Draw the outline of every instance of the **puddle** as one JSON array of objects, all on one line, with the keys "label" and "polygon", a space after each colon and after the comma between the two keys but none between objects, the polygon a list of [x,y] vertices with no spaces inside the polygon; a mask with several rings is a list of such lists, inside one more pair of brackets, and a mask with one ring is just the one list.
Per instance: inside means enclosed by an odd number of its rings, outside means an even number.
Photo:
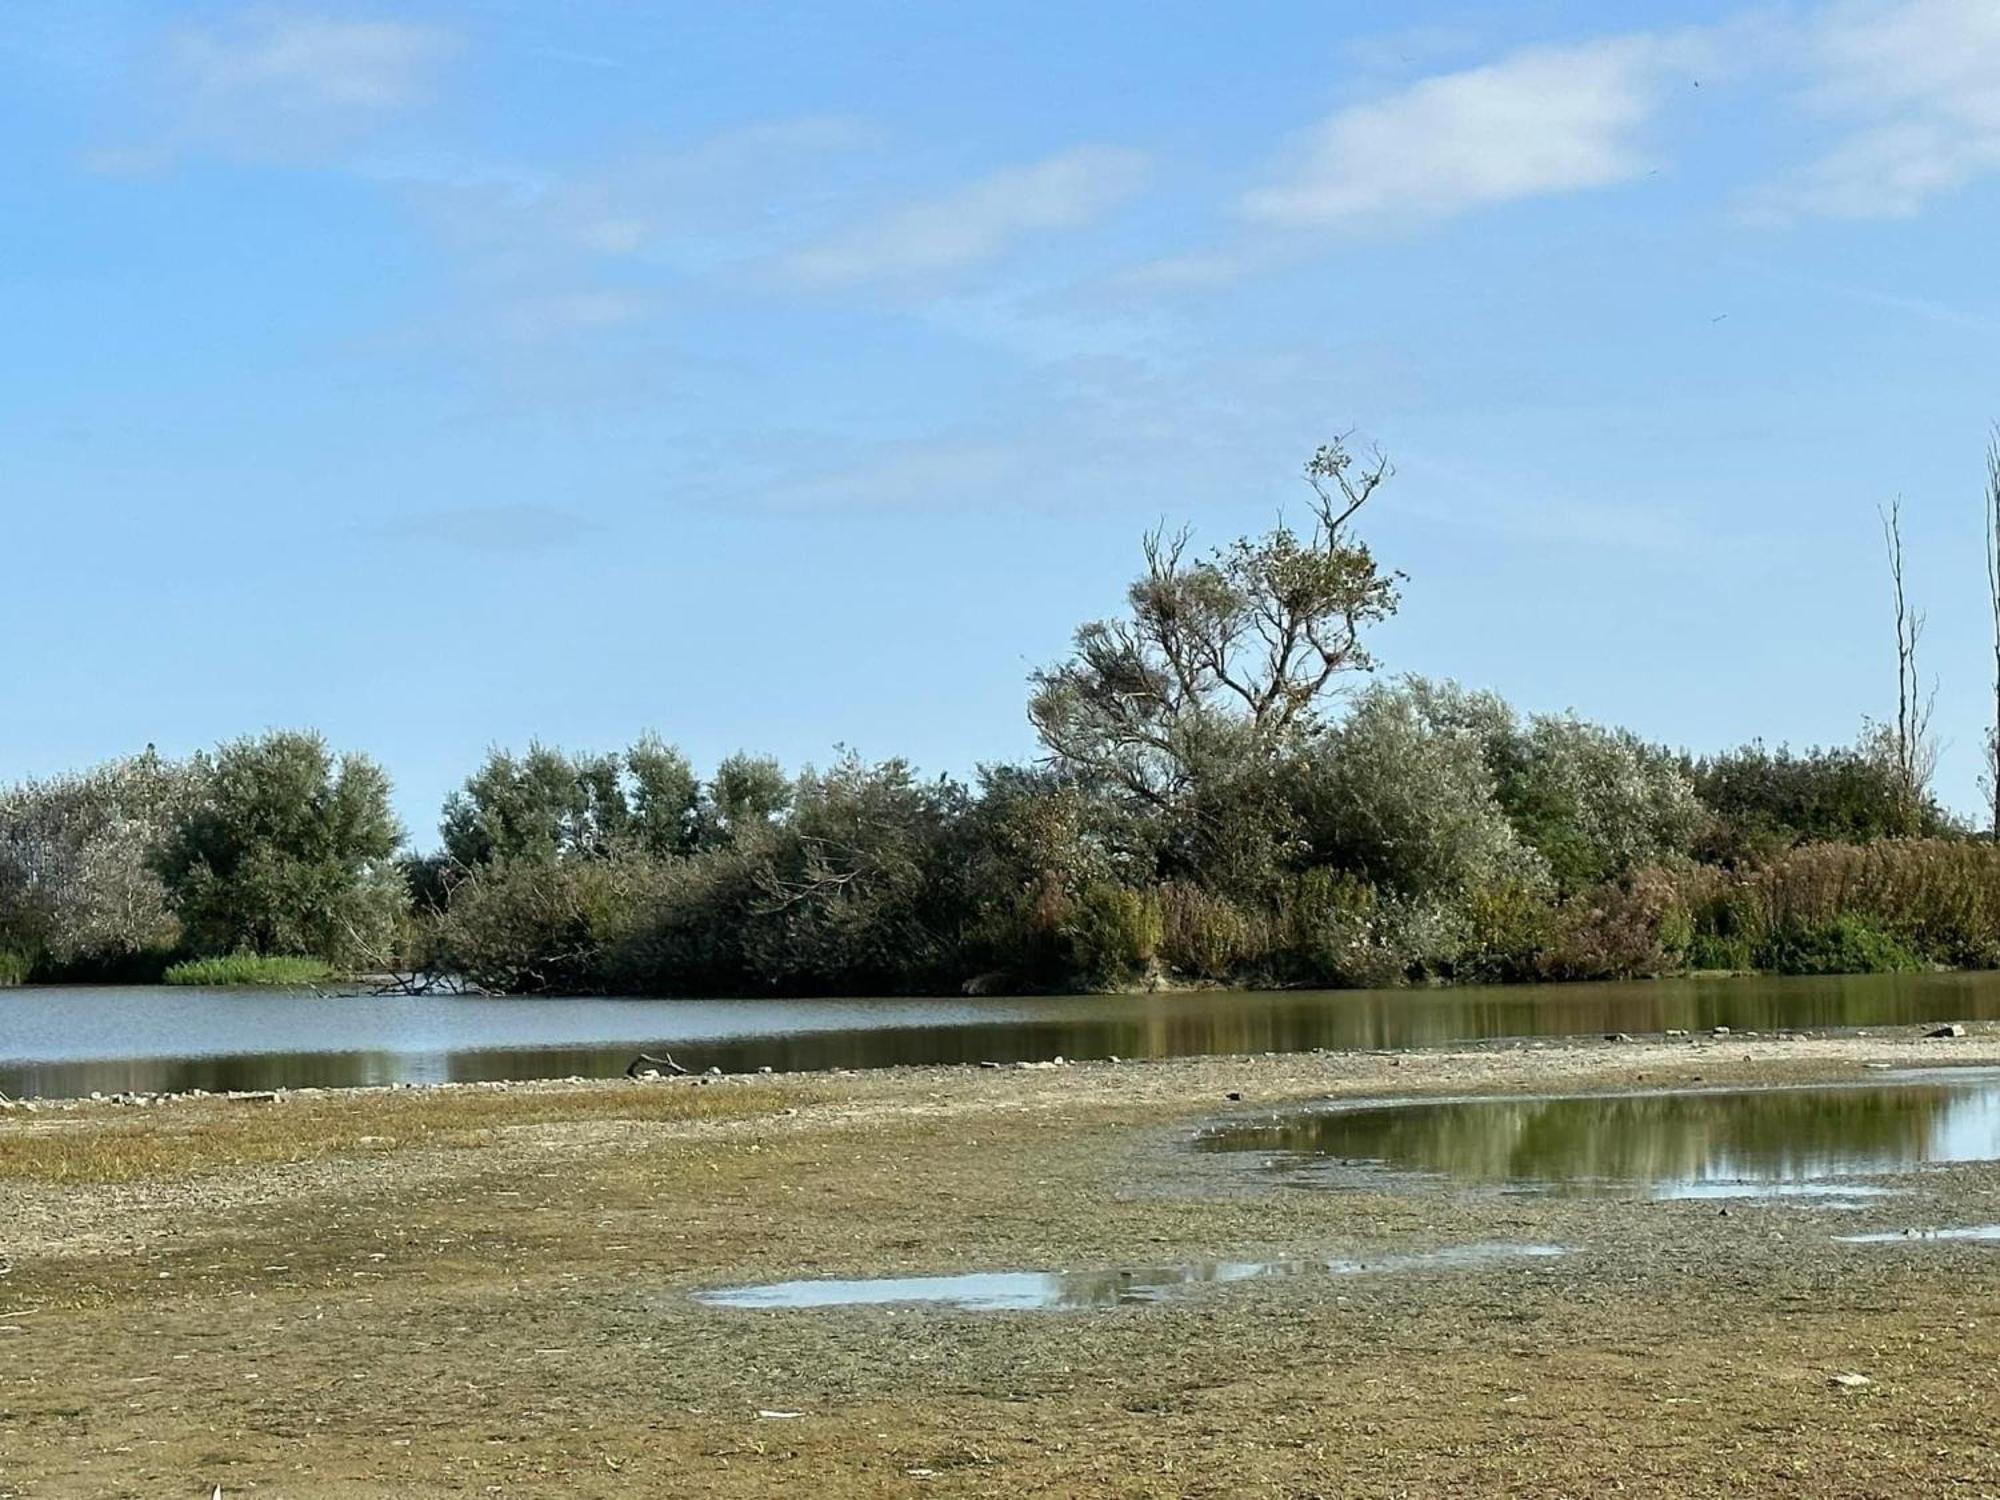
[{"label": "puddle", "polygon": [[924,1304],[965,1311],[1076,1310],[1148,1304],[1200,1287],[1264,1279],[1353,1276],[1467,1268],[1524,1260],[1549,1260],[1568,1252],[1552,1245],[1496,1243],[1469,1245],[1420,1254],[1390,1255],[1370,1260],[1312,1259],[1269,1261],[1214,1261],[1139,1270],[971,1273],[962,1275],[848,1280],[802,1280],[697,1293],[694,1300],[714,1307],[775,1309]]},{"label": "puddle", "polygon": [[1576,1193],[1641,1191],[1658,1198],[1785,1197],[1856,1200],[1889,1191],[1844,1180],[1895,1175],[1937,1164],[2000,1160],[2000,1070],[1966,1069],[1959,1073],[1931,1070],[1908,1079],[1847,1086],[1665,1092],[1609,1096],[1455,1099],[1348,1108],[1321,1107],[1261,1120],[1223,1122],[1196,1138],[1203,1151],[1260,1153],[1273,1170],[1330,1185],[1360,1186],[1386,1172],[1433,1176],[1460,1183]]},{"label": "puddle", "polygon": [[1839,1243],[1864,1244],[1911,1243],[1929,1241],[2000,1241],[2000,1224],[1986,1224],[1977,1226],[1890,1231],[1837,1236]]}]

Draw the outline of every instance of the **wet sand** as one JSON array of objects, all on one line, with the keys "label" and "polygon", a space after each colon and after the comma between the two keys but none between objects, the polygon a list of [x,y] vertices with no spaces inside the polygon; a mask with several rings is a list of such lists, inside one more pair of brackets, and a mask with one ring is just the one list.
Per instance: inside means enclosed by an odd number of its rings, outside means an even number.
[{"label": "wet sand", "polygon": [[[1880,1080],[1886,1066],[2000,1065],[2000,1031],[1965,1037],[1716,1038],[1012,1068],[307,1093],[259,1099],[47,1106],[0,1116],[0,1496],[250,1493],[273,1495],[1598,1495],[2000,1493],[2000,1245],[1963,1238],[1848,1244],[1844,1236],[2000,1221],[2000,1169],[1988,1162],[1927,1167],[1859,1206],[1516,1193],[1396,1180],[1315,1191],[1189,1144],[1208,1121],[1296,1101]],[[918,1303],[798,1310],[704,1306],[696,1293],[773,1281],[1028,1270],[1105,1275],[1201,1262],[1329,1259],[1386,1266],[1376,1274],[1253,1277],[1106,1307],[971,1312]],[[1454,1258],[1455,1246],[1559,1245],[1560,1258]]]}]

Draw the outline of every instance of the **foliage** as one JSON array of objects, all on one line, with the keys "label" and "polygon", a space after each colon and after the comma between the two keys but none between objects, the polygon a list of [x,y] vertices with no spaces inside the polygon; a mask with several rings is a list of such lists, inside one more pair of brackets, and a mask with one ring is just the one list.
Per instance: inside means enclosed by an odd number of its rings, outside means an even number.
[{"label": "foliage", "polygon": [[1925,968],[1924,962],[1907,944],[1857,915],[1845,914],[1822,926],[1802,929],[1790,928],[1773,935],[1762,953],[1762,966],[1781,974],[1810,975],[1910,972]]},{"label": "foliage", "polygon": [[14,987],[26,983],[32,971],[32,963],[26,955],[11,949],[0,949],[0,987]]},{"label": "foliage", "polygon": [[1074,971],[1088,983],[1111,986],[1128,982],[1149,969],[1157,955],[1162,928],[1159,904],[1152,894],[1101,882],[1085,889],[1062,927],[1072,946]]},{"label": "foliage", "polygon": [[168,904],[166,888],[151,862],[152,852],[191,805],[201,778],[198,767],[167,762],[151,750],[82,773],[23,783],[0,791],[0,944],[31,970],[50,975],[126,975],[157,967],[180,940],[181,928]]},{"label": "foliage", "polygon": [[1393,893],[1453,898],[1502,882],[1533,889],[1548,883],[1547,863],[1516,831],[1498,797],[1498,787],[1481,731],[1449,699],[1457,689],[1413,681],[1397,686],[1378,685],[1361,695],[1344,721],[1301,757],[1299,783],[1304,835],[1316,859]]},{"label": "foliage", "polygon": [[1759,742],[1691,764],[1690,771],[1698,797],[1714,817],[1701,842],[1704,856],[1719,863],[1736,864],[1765,861],[1796,845],[1811,842],[1865,843],[1884,838],[1934,836],[1950,831],[1949,819],[1928,795],[1912,804],[1894,758],[1866,741],[1861,746],[1770,751]]},{"label": "foliage", "polygon": [[235,953],[216,957],[183,961],[170,966],[164,971],[163,982],[170,985],[213,987],[236,986],[307,986],[334,978],[334,970],[323,961],[312,957]]},{"label": "foliage", "polygon": [[447,906],[433,921],[420,957],[426,968],[463,975],[486,987],[514,993],[593,993],[606,989],[622,949],[640,939],[667,886],[669,866],[635,850],[592,860],[555,861],[527,856],[492,859],[454,887]]},{"label": "foliage", "polygon": [[1127,590],[1128,618],[1088,623],[1077,630],[1071,660],[1034,674],[1029,716],[1056,766],[1157,808],[1172,807],[1220,765],[1279,746],[1318,727],[1324,696],[1341,674],[1373,668],[1363,634],[1397,609],[1396,576],[1382,571],[1349,524],[1391,472],[1385,459],[1362,466],[1337,442],[1319,449],[1304,472],[1315,496],[1313,529],[1303,536],[1282,522],[1261,538],[1244,538],[1197,559],[1188,556],[1189,535],[1154,532],[1145,541],[1146,573]]},{"label": "foliage", "polygon": [[388,950],[407,893],[391,860],[402,838],[389,806],[390,783],[374,762],[355,754],[335,759],[323,738],[311,732],[275,732],[225,745],[201,763],[200,794],[157,853],[157,866],[190,948],[201,954],[252,953],[316,956],[344,969],[380,960]]}]

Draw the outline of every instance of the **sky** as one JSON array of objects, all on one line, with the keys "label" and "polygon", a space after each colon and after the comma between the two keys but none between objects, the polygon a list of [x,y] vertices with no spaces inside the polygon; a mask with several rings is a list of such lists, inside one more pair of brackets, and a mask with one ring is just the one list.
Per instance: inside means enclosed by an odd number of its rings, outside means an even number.
[{"label": "sky", "polygon": [[1166,520],[1213,544],[1303,513],[1302,461],[1338,433],[1397,468],[1364,516],[1377,556],[1408,574],[1402,611],[1375,642],[1386,672],[1457,678],[1538,712],[1572,710],[1681,748],[1845,742],[1895,708],[1893,637],[1877,508],[1899,495],[1950,804],[1970,812],[1994,696],[1981,489],[1990,424],[2000,415],[2000,4],[1984,0],[1861,0],[1797,5],[1210,1],[639,5],[622,0],[310,5],[8,0],[0,38],[0,780],[304,724],[385,764],[415,842],[433,842],[438,804],[492,745],[611,749],[655,729],[704,766],[739,748],[822,765],[842,746],[952,774],[1037,752],[1024,712],[1027,673],[1061,657],[1076,624],[1117,611],[1145,529]]}]

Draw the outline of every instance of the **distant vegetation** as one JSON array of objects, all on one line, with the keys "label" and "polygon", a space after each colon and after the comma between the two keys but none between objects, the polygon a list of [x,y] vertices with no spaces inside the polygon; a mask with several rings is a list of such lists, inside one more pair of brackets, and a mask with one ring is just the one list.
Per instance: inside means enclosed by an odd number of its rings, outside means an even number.
[{"label": "distant vegetation", "polygon": [[700,775],[674,747],[651,735],[614,754],[494,750],[443,807],[437,851],[408,853],[381,768],[310,733],[274,732],[177,763],[153,753],[0,792],[0,981],[162,977],[182,982],[295,982],[360,969],[447,972],[498,990],[686,995],[1035,990],[1209,983],[1324,986],[1626,977],[1723,968],[1812,973],[2000,964],[2000,846],[1959,826],[1931,798],[1913,654],[1898,615],[1898,720],[1848,747],[1799,751],[1756,745],[1699,760],[1570,715],[1521,715],[1494,695],[1418,678],[1376,679],[1370,631],[1398,608],[1400,576],[1380,566],[1353,527],[1390,472],[1333,444],[1308,462],[1312,521],[1196,555],[1185,536],[1150,535],[1122,615],[1081,627],[1069,657],[1032,676],[1028,713],[1046,753],[1033,765],[986,765],[969,784],[851,755],[797,774],[744,754]]},{"label": "distant vegetation", "polygon": [[165,968],[162,979],[168,985],[218,987],[230,986],[261,987],[308,986],[335,978],[335,972],[327,962],[318,958],[287,955],[237,953],[216,957],[185,960]]}]

